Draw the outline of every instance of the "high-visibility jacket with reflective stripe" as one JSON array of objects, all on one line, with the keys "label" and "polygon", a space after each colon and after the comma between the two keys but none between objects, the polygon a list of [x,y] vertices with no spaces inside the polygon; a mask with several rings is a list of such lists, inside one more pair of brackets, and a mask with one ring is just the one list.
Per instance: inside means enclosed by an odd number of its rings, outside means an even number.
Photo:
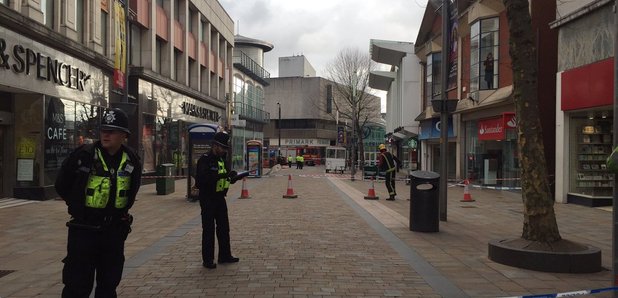
[{"label": "high-visibility jacket with reflective stripe", "polygon": [[[229,187],[230,186],[230,182],[229,178],[220,178],[217,182],[215,191],[218,192],[226,191]],[[224,176],[227,172],[224,161],[222,159],[218,159],[218,173],[220,177]]]},{"label": "high-visibility jacket with reflective stripe", "polygon": [[384,164],[380,164],[381,170],[385,170],[385,172],[392,172],[396,170],[395,164],[394,161],[392,154],[388,152],[385,152],[380,154],[384,158],[381,160],[385,161],[386,165],[386,167],[384,167]]},{"label": "high-visibility jacket with reflective stripe", "polygon": [[[103,157],[99,148],[95,148],[95,152],[93,170],[89,176],[86,188],[86,197],[85,206],[93,208],[105,208],[109,201],[110,197],[114,199],[114,207],[119,209],[126,208],[128,201],[128,196],[131,183],[131,176],[132,166],[128,167],[127,166],[130,159],[127,153],[123,152],[118,169],[109,169]],[[115,189],[113,197],[109,194]]]}]

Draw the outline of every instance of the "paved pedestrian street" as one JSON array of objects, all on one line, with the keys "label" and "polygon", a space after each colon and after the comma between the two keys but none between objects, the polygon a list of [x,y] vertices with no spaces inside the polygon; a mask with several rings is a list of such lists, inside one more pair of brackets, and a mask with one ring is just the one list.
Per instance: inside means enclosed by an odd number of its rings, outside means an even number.
[{"label": "paved pedestrian street", "polygon": [[[397,181],[398,200],[392,202],[383,200],[388,196],[383,182],[374,183],[378,201],[364,200],[371,182],[361,180],[351,181],[349,174],[324,174],[324,167],[316,166],[301,170],[285,168],[271,173],[268,177],[248,179],[246,184],[251,199],[239,199],[242,183],[234,184],[228,194],[232,252],[241,262],[233,264],[220,264],[213,270],[203,268],[201,262],[201,225],[199,204],[185,201],[186,180],[177,180],[175,193],[157,196],[154,184],[142,186],[132,213],[135,217],[134,227],[126,243],[126,261],[123,279],[118,289],[119,297],[495,297],[552,293],[609,287],[613,278],[610,270],[592,274],[563,274],[536,272],[497,264],[487,259],[487,244],[490,239],[519,237],[523,221],[521,194],[472,188],[471,193],[476,202],[459,202],[463,197],[463,187],[453,186],[448,189],[448,222],[440,222],[439,233],[422,233],[409,231],[409,186]],[[62,289],[61,274],[63,258],[66,252],[66,208],[63,201],[53,200],[26,204],[13,204],[0,210],[0,297],[58,297]],[[556,204],[556,213],[563,238],[600,247],[603,252],[603,266],[611,270],[611,209]],[[298,199],[284,199],[288,184],[288,175],[292,176],[292,187]],[[592,297],[611,297],[610,293]]]}]

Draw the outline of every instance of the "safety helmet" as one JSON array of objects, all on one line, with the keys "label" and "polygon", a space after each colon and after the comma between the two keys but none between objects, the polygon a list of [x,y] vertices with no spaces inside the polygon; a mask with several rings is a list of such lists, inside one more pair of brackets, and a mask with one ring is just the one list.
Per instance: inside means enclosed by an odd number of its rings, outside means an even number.
[{"label": "safety helmet", "polygon": [[381,150],[386,150],[386,146],[384,144],[380,144],[378,147],[378,148],[381,152]]},{"label": "safety helmet", "polygon": [[229,149],[229,141],[230,137],[228,133],[223,131],[219,131],[221,132],[218,132],[214,135],[213,142],[222,147],[227,149],[228,147]]},{"label": "safety helmet", "polygon": [[126,113],[122,110],[117,108],[106,109],[101,120],[100,130],[117,130],[125,132],[129,135],[131,133],[128,128],[128,117]]}]

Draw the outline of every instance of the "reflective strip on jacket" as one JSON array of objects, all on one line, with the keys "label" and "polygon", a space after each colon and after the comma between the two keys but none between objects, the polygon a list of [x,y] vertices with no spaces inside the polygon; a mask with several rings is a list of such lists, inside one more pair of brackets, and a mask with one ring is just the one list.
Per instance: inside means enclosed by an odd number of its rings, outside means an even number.
[{"label": "reflective strip on jacket", "polygon": [[[94,171],[90,174],[86,188],[86,199],[85,206],[93,208],[105,208],[110,198],[110,193],[112,189],[112,182],[115,182],[116,188],[114,207],[120,209],[127,207],[129,191],[131,183],[131,172],[126,170],[127,160],[130,160],[127,153],[123,151],[121,160],[118,169],[110,171],[101,153],[100,149],[96,148]],[[97,166],[96,163],[100,163],[101,166]]]},{"label": "reflective strip on jacket", "polygon": [[[225,178],[221,178],[217,181],[216,186],[216,192],[220,192],[224,191],[228,189],[230,185],[230,181],[227,177]],[[224,161],[220,159],[218,162],[218,173],[220,177],[223,175],[227,174],[227,170],[226,170]]]},{"label": "reflective strip on jacket", "polygon": [[389,167],[386,170],[387,173],[395,171],[396,169],[393,158],[391,154],[387,152],[383,152],[385,153],[381,153],[381,154],[386,162],[387,167]]}]

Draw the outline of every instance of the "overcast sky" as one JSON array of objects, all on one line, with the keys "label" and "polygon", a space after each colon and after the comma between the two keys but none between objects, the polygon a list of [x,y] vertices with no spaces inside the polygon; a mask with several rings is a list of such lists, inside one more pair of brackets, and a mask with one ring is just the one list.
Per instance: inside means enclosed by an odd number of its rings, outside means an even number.
[{"label": "overcast sky", "polygon": [[265,53],[265,69],[275,78],[278,74],[278,58],[288,56],[303,54],[316,70],[318,76],[325,77],[327,64],[332,61],[340,50],[347,47],[359,49],[368,52],[370,39],[376,39],[415,42],[427,0],[257,0],[218,0],[234,21],[236,28],[234,33],[269,42],[275,46],[272,51]]}]

